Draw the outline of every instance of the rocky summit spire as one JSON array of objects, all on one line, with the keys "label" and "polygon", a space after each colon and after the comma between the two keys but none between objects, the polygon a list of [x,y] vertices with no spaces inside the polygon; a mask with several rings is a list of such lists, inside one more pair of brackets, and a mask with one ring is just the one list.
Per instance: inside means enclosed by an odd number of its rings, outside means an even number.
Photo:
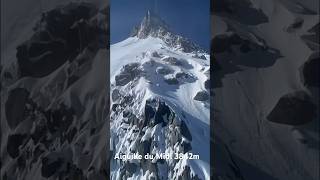
[{"label": "rocky summit spire", "polygon": [[152,37],[161,39],[169,46],[173,48],[180,49],[185,52],[205,52],[200,47],[189,40],[188,39],[174,33],[170,30],[168,25],[155,13],[152,11],[148,10],[140,25],[136,26],[134,30],[133,31],[132,35],[141,39],[144,39],[148,37]]},{"label": "rocky summit spire", "polygon": [[157,15],[153,11],[149,10],[148,10],[140,25],[134,30],[134,34],[132,35],[136,36],[135,35],[140,38],[145,38],[149,36],[158,37],[159,35],[163,35],[170,30],[167,24]]}]

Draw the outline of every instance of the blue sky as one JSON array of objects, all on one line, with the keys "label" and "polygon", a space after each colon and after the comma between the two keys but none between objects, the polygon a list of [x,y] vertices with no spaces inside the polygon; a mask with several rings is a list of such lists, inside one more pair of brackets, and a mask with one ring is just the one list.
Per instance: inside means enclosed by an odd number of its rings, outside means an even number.
[{"label": "blue sky", "polygon": [[[194,42],[198,44],[202,47],[208,50],[210,45],[210,0],[157,0],[157,12],[164,21],[170,26],[171,30],[181,35],[190,39]],[[145,14],[148,9],[154,9],[154,0],[111,0],[110,14],[111,36],[111,44],[121,41],[127,38],[134,26],[138,25],[141,21]]]}]

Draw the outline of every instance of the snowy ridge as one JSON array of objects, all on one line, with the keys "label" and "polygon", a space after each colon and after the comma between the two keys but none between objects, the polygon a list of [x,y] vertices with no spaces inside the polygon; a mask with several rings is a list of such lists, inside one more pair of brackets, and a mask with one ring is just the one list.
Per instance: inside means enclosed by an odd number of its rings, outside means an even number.
[{"label": "snowy ridge", "polygon": [[[208,90],[206,85],[209,81],[210,56],[202,51],[186,52],[182,49],[170,45],[162,38],[153,32],[161,32],[142,27],[136,36],[115,44],[111,46],[111,116],[111,146],[113,157],[117,154],[139,153],[143,155],[147,153],[154,154],[165,153],[172,156],[176,153],[186,154],[191,153],[201,156],[196,160],[186,159],[176,160],[172,159],[158,160],[131,160],[127,161],[117,160],[111,160],[111,179],[148,179],[152,178],[161,179],[209,179],[210,174],[209,167],[210,162],[209,141],[210,137],[209,122],[210,107]],[[157,26],[151,23],[153,27],[162,28],[165,23],[157,18],[156,22],[162,26]],[[150,20],[148,14],[141,23],[145,26]],[[169,38],[176,36],[172,34],[166,38]],[[149,34],[145,37],[147,29]]]}]

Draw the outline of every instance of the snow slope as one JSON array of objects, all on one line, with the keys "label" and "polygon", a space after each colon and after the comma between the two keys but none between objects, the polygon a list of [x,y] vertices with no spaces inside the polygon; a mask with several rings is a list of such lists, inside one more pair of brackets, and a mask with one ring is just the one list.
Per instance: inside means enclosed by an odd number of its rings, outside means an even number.
[{"label": "snow slope", "polygon": [[[167,43],[157,34],[150,33],[142,38],[138,36],[134,36],[115,44],[111,45],[110,53],[111,61],[111,106],[112,110],[111,115],[111,134],[113,154],[122,153],[127,154],[131,152],[139,152],[136,147],[151,139],[150,145],[146,145],[150,148],[150,153],[162,153],[166,152],[171,155],[175,152],[180,152],[185,154],[189,153],[200,155],[200,159],[196,160],[189,159],[176,161],[169,159],[164,163],[151,162],[157,168],[143,168],[148,162],[141,160],[135,163],[136,170],[132,171],[127,167],[130,162],[112,161],[111,172],[112,179],[118,179],[125,176],[126,178],[139,179],[154,175],[159,178],[168,179],[175,179],[182,176],[191,177],[196,176],[201,179],[208,179],[210,175],[209,166],[210,153],[209,142],[210,137],[209,122],[210,109],[209,96],[204,83],[209,79],[209,70],[210,68],[209,55],[202,50],[190,52],[186,52],[178,46],[172,46]],[[149,106],[153,108],[156,113],[162,113],[162,106],[170,109],[170,114],[175,116],[170,124],[170,116],[163,118],[163,122],[155,122],[155,124],[148,124],[155,119],[148,119]],[[206,92],[206,99],[196,100],[193,98],[200,92]],[[175,143],[170,143],[177,132],[183,136]],[[128,117],[128,112],[138,119],[138,122],[134,122],[134,118]],[[124,102],[125,97],[132,97],[132,99]],[[186,149],[186,144],[190,144],[191,149]],[[162,146],[153,145],[161,142]],[[158,31],[159,27],[151,27]],[[141,125],[142,122],[150,125]],[[139,27],[141,32],[144,27]],[[169,37],[174,38],[172,33]],[[177,126],[175,123],[182,123]],[[181,129],[179,132],[174,129]],[[186,135],[187,131],[190,135]]]}]

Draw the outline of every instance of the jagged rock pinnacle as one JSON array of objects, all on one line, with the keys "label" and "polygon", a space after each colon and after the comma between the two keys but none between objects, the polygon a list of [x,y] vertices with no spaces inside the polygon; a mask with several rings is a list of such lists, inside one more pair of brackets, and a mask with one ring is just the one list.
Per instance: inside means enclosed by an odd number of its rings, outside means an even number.
[{"label": "jagged rock pinnacle", "polygon": [[132,36],[136,36],[139,38],[143,39],[149,36],[157,37],[166,33],[167,32],[169,32],[169,28],[168,26],[157,14],[150,10],[149,9],[146,13],[146,14],[139,26],[136,27],[133,31],[133,32]]},{"label": "jagged rock pinnacle", "polygon": [[134,29],[131,36],[135,36],[141,39],[144,39],[151,36],[152,37],[159,38],[163,40],[168,46],[178,49],[180,49],[185,52],[205,52],[200,47],[189,40],[188,39],[176,34],[171,31],[169,27],[164,20],[161,19],[157,14],[150,10],[148,10],[141,23],[137,26]]}]

